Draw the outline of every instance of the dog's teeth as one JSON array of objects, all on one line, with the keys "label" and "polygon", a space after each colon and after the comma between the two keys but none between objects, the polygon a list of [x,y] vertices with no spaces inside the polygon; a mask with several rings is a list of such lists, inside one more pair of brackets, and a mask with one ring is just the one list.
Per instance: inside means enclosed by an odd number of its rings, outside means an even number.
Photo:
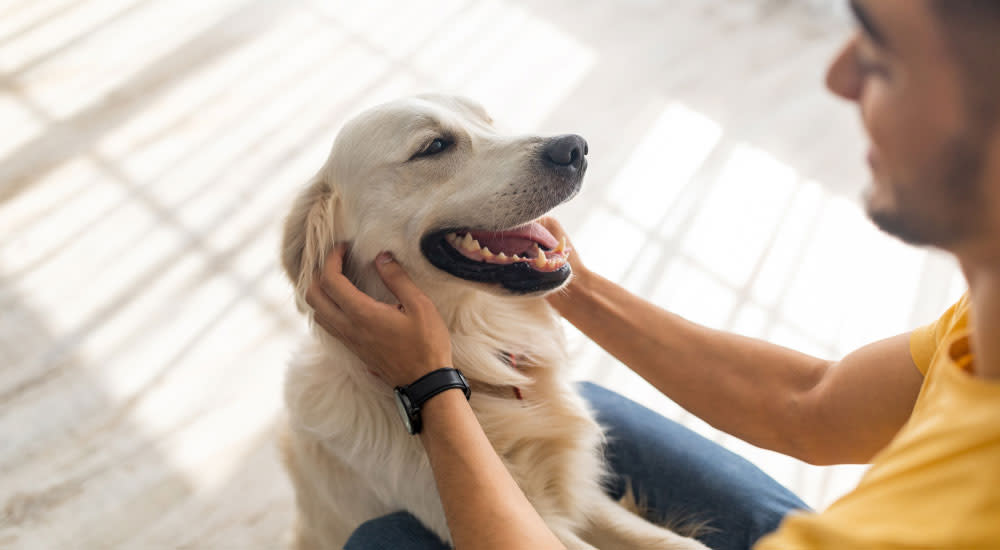
[{"label": "dog's teeth", "polygon": [[536,257],[534,262],[536,267],[540,268],[544,268],[548,262],[545,254],[536,244],[536,250],[538,251],[538,255]]},{"label": "dog's teeth", "polygon": [[523,259],[518,255],[516,254],[512,256],[512,259],[515,261],[519,261]]},{"label": "dog's teeth", "polygon": [[472,234],[466,233],[464,237],[461,241],[461,247],[470,252],[474,252],[480,250],[480,245],[477,240],[471,237]]},{"label": "dog's teeth", "polygon": [[565,253],[561,254],[556,254],[555,251],[549,253],[552,255],[547,257],[547,269],[557,269],[566,263],[566,259],[567,257]]},{"label": "dog's teeth", "polygon": [[455,245],[459,240],[459,239],[456,233],[450,233],[446,235],[446,241],[450,244]]},{"label": "dog's teeth", "polygon": [[482,247],[480,252],[484,258],[492,258],[494,255],[490,250],[488,247]]},{"label": "dog's teeth", "polygon": [[501,251],[497,256],[496,256],[498,260],[502,261],[506,261],[508,259],[504,252]]},{"label": "dog's teeth", "polygon": [[560,240],[559,244],[555,250],[553,251],[561,253],[565,250],[566,242],[566,238],[564,235]]}]

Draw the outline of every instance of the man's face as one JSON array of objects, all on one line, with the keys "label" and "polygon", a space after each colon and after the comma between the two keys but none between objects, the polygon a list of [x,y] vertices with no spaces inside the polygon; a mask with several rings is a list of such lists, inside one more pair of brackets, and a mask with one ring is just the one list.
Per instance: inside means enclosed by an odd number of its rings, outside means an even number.
[{"label": "man's face", "polygon": [[869,216],[883,230],[913,244],[930,244],[954,251],[971,244],[990,231],[985,168],[988,133],[985,124],[970,117],[963,94],[963,74],[948,46],[942,27],[924,0],[851,0],[859,28],[829,68],[826,84],[833,92],[858,104],[863,123],[871,141],[869,161],[874,179],[865,199]]}]

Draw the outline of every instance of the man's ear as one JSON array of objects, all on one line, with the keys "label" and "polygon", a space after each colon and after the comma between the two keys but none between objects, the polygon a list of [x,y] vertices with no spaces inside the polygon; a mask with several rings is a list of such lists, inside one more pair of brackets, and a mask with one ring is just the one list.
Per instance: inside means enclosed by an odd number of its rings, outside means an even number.
[{"label": "man's ear", "polygon": [[300,311],[306,311],[308,307],[305,303],[305,295],[316,271],[322,270],[327,255],[339,238],[343,238],[342,223],[342,205],[339,192],[319,175],[311,180],[306,189],[298,195],[285,222],[282,243],[282,264],[287,275],[295,288],[296,301]]}]

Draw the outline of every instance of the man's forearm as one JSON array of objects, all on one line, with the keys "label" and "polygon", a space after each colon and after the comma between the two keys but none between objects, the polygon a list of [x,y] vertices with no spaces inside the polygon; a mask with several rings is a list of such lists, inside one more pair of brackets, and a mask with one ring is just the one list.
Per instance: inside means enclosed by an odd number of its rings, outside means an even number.
[{"label": "man's forearm", "polygon": [[456,550],[495,549],[524,549],[539,550],[564,548],[533,508],[515,482],[490,444],[462,392],[445,391],[426,402],[422,412],[423,426],[421,438],[432,465],[453,540]]},{"label": "man's forearm", "polygon": [[596,274],[587,273],[574,282],[564,295],[550,301],[563,316],[589,337],[683,407],[717,428],[759,446],[801,458],[808,453],[805,438],[810,432],[803,402],[832,363],[770,343],[714,330],[689,322],[646,301]]}]

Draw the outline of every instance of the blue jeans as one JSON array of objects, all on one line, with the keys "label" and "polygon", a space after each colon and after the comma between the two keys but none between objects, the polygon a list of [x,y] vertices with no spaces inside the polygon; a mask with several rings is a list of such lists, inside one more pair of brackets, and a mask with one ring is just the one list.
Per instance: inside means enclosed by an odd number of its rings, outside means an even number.
[{"label": "blue jeans", "polygon": [[[599,422],[606,428],[610,440],[604,453],[614,475],[608,484],[608,493],[616,498],[622,496],[627,485],[631,485],[637,497],[657,520],[661,518],[689,518],[696,521],[707,521],[710,529],[697,538],[714,550],[746,550],[764,535],[774,530],[789,511],[808,508],[801,500],[748,461],[699,435],[622,396],[593,384],[585,383],[581,385],[582,394],[596,410]],[[449,548],[408,513],[398,512],[366,523],[358,528],[347,542],[344,550],[444,550]]]}]

